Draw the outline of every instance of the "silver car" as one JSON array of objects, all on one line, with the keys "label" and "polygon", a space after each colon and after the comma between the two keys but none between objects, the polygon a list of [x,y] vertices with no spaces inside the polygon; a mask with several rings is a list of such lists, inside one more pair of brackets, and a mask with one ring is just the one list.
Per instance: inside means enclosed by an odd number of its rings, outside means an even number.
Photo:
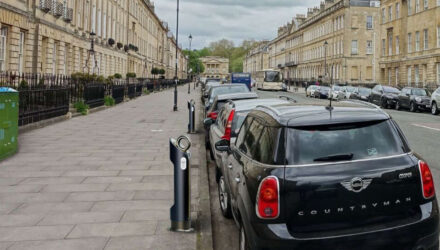
[{"label": "silver car", "polygon": [[438,115],[440,112],[440,87],[432,93],[431,98],[431,113],[434,115]]}]

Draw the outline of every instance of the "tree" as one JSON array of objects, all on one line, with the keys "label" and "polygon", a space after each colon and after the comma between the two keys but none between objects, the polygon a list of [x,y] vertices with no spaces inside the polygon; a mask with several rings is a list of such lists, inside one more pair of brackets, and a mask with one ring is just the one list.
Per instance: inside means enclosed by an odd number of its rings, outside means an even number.
[{"label": "tree", "polygon": [[153,76],[154,79],[156,75],[159,74],[159,69],[158,69],[154,67],[151,69],[151,73]]}]

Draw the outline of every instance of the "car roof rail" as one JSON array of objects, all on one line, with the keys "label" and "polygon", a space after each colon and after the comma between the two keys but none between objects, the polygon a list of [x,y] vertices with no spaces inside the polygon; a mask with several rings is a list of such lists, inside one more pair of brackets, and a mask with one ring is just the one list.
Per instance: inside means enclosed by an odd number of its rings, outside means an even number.
[{"label": "car roof rail", "polygon": [[359,100],[351,99],[347,99],[349,100],[340,101],[343,102],[349,102],[358,104],[373,108],[389,116],[387,113],[378,106],[372,103],[367,102]]},{"label": "car roof rail", "polygon": [[255,107],[257,108],[261,108],[266,109],[272,112],[278,116],[279,116],[282,114],[279,112],[280,111],[271,106],[263,105],[259,105]]},{"label": "car roof rail", "polygon": [[287,96],[282,95],[278,97],[281,99],[284,98],[288,101],[290,101],[294,103],[298,103],[297,102],[294,98]]}]

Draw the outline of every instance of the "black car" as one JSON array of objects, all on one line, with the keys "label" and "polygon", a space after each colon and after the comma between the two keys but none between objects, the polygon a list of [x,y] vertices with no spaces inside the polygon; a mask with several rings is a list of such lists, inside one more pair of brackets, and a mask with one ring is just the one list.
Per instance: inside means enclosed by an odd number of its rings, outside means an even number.
[{"label": "black car", "polygon": [[372,90],[369,101],[384,108],[394,108],[397,100],[398,95],[400,94],[400,90],[394,87],[389,86],[377,85],[372,89]]},{"label": "black car", "polygon": [[365,101],[369,101],[372,90],[369,88],[362,87],[359,87],[355,88],[354,92],[350,94],[350,98],[348,99],[353,99]]},{"label": "black car", "polygon": [[242,126],[235,142],[230,144],[228,140],[221,140],[215,144],[217,150],[230,153],[225,168],[226,189],[229,193],[232,215],[240,228],[239,249],[311,249],[330,250],[394,249],[403,250],[426,249],[438,249],[439,233],[439,215],[432,174],[427,163],[411,150],[402,132],[390,116],[376,106],[363,102],[344,101],[332,107],[293,104],[268,107],[260,106],[249,113]]},{"label": "black car", "polygon": [[315,96],[320,99],[328,99],[330,94],[331,88],[326,86],[319,86],[317,91],[315,92]]},{"label": "black car", "polygon": [[213,102],[215,97],[218,95],[236,93],[246,93],[250,92],[246,85],[242,84],[221,84],[223,85],[218,85],[211,87],[208,93],[204,95],[205,99],[205,110],[208,111],[211,106]]},{"label": "black car", "polygon": [[419,110],[430,110],[431,106],[430,101],[431,103],[431,99],[429,94],[427,90],[422,88],[417,88],[405,87],[407,88],[403,88],[401,92],[398,96],[395,108],[399,110],[403,108],[405,109],[409,109],[411,112],[415,112]]}]

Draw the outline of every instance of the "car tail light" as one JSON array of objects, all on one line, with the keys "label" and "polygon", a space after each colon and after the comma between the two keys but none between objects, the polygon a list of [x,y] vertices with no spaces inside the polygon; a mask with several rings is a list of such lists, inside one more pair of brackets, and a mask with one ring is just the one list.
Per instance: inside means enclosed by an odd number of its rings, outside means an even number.
[{"label": "car tail light", "polygon": [[279,203],[280,199],[279,194],[279,182],[277,177],[273,176],[269,176],[264,178],[260,184],[257,195],[256,206],[256,212],[258,217],[264,219],[273,219],[279,217]]},{"label": "car tail light", "polygon": [[433,180],[433,177],[429,167],[427,163],[423,161],[419,161],[419,167],[421,178],[423,193],[424,198],[427,199],[432,198],[435,194],[435,188]]},{"label": "car tail light", "polygon": [[225,132],[223,136],[222,135],[222,139],[226,139],[226,140],[230,141],[231,137],[232,124],[233,118],[235,114],[235,110],[233,109],[232,109],[229,115],[225,128]]},{"label": "car tail light", "polygon": [[213,119],[211,120],[216,120],[218,115],[218,113],[216,112],[210,112],[207,117]]}]

